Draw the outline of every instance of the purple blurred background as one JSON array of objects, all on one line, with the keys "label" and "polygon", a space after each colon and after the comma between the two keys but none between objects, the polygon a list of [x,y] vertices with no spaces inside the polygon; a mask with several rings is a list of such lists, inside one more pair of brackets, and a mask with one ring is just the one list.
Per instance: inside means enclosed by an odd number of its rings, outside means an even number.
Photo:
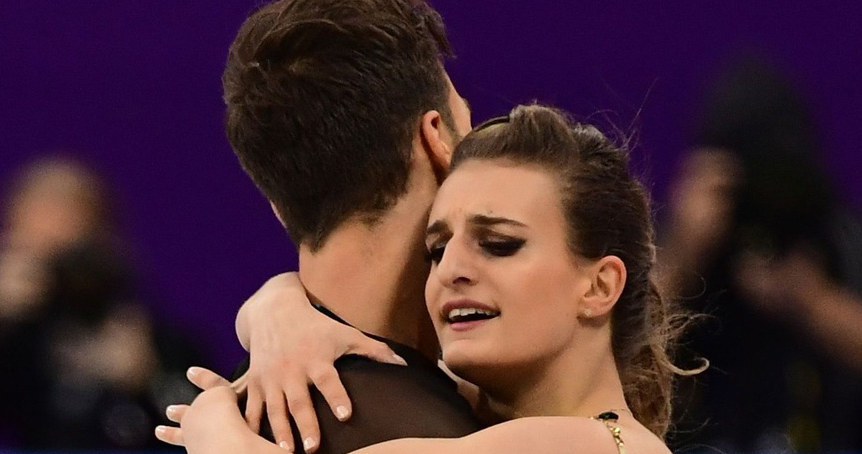
[{"label": "purple blurred background", "polygon": [[[294,252],[266,203],[240,169],[223,135],[220,77],[227,48],[241,22],[258,2],[69,0],[30,0],[4,3],[0,24],[0,181],[4,188],[16,168],[48,152],[65,151],[96,167],[116,188],[124,231],[133,244],[154,312],[194,336],[222,372],[230,370],[242,354],[233,334],[233,318],[240,303],[270,275],[295,267]],[[700,102],[710,79],[739,53],[755,51],[783,69],[809,100],[821,131],[822,154],[842,192],[856,208],[862,206],[862,182],[855,178],[862,161],[856,150],[858,124],[862,118],[857,80],[862,72],[862,6],[853,2],[655,2],[464,1],[436,0],[434,4],[444,17],[458,57],[448,65],[455,85],[474,107],[474,122],[508,111],[512,104],[537,100],[568,109],[583,118],[610,120],[627,133],[634,127],[639,135],[635,154],[653,187],[659,208],[679,157],[690,144]]]}]

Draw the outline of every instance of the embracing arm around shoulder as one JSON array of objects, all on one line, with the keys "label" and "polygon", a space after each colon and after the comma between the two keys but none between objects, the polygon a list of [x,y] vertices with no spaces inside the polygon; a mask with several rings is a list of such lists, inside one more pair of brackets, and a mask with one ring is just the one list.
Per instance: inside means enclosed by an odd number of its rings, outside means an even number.
[{"label": "embracing arm around shoulder", "polygon": [[564,417],[528,417],[505,422],[464,437],[451,439],[419,438],[400,439],[374,445],[356,451],[352,454],[400,454],[409,452],[415,454],[474,454],[533,453],[537,454],[568,453],[617,454],[617,447],[608,429],[600,422],[586,418]]},{"label": "embracing arm around shoulder", "polygon": [[[530,453],[543,454],[562,453],[619,454],[617,446],[609,430],[603,423],[586,418],[570,417],[528,417],[505,422],[460,438],[411,438],[399,439],[369,446],[352,452],[356,454],[401,454],[405,453],[422,454],[471,454]],[[249,430],[236,406],[236,394],[227,387],[216,387],[201,394],[185,412],[180,421],[187,450],[190,454],[265,453],[282,454],[286,451]],[[638,452],[649,453],[670,453],[657,438],[646,439],[635,431],[626,431],[624,436],[642,449]]]},{"label": "embracing arm around shoulder", "polygon": [[[584,418],[558,417],[533,417],[509,421],[461,438],[444,439],[438,438],[409,438],[394,440],[370,446],[353,452],[352,454],[490,454],[521,453],[548,454],[563,453],[618,454],[617,448],[608,430],[602,423]],[[222,439],[217,446],[209,446],[208,454],[215,452],[234,452],[283,454],[285,451],[248,431],[243,427],[242,434],[221,431]],[[190,454],[197,454],[188,446]]]},{"label": "embracing arm around shoulder", "polygon": [[237,335],[242,345],[251,355],[248,369],[244,378],[247,389],[246,418],[254,432],[258,431],[264,407],[275,439],[291,448],[294,440],[287,414],[293,415],[301,439],[317,445],[321,438],[318,420],[308,389],[309,383],[317,388],[329,405],[331,411],[341,422],[349,419],[352,412],[352,404],[333,364],[341,355],[356,354],[385,363],[404,364],[404,360],[399,357],[385,344],[367,337],[358,330],[334,320],[314,308],[309,301],[297,273],[291,272],[272,277],[242,305],[236,320]]}]

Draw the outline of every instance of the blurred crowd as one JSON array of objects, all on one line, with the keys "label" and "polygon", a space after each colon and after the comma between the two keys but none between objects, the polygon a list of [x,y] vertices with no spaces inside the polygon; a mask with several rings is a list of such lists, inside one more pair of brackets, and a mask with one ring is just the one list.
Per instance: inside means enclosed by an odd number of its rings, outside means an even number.
[{"label": "blurred crowd", "polygon": [[[817,129],[802,95],[779,72],[755,59],[738,64],[717,80],[704,104],[701,124],[671,186],[671,196],[662,211],[659,258],[664,290],[692,313],[697,321],[680,350],[682,366],[690,366],[705,358],[711,363],[708,372],[679,381],[673,442],[680,452],[823,452],[862,449],[862,222],[842,201],[822,165]],[[139,289],[133,262],[115,224],[110,193],[95,172],[72,160],[53,158],[32,163],[6,187],[0,232],[0,436],[10,448],[167,449],[151,436],[166,404],[192,400],[195,392],[183,377],[186,367],[202,362],[195,350],[153,318]]]},{"label": "blurred crowd", "polygon": [[677,405],[677,446],[699,452],[714,448],[724,452],[836,452],[862,449],[862,223],[840,199],[822,165],[817,128],[804,99],[783,75],[759,59],[740,61],[717,80],[707,98],[692,150],[685,155],[673,188],[663,227],[660,256],[665,290],[699,318],[681,353],[690,361],[704,356],[712,365],[706,373],[680,382]]},{"label": "blurred crowd", "polygon": [[103,180],[82,164],[66,158],[49,158],[35,162],[21,171],[6,189],[0,231],[0,365],[0,446],[31,449],[131,449],[160,448],[152,435],[153,426],[162,420],[163,409],[166,404],[191,400],[196,393],[183,377],[187,366],[201,361],[193,348],[154,320],[141,295],[127,247],[118,234],[110,194]]}]

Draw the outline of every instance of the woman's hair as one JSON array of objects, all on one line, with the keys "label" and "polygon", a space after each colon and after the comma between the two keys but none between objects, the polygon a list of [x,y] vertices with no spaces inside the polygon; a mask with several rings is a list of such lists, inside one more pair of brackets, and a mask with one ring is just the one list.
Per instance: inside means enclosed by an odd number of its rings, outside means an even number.
[{"label": "woman's hair", "polygon": [[494,120],[468,134],[455,150],[452,161],[452,171],[464,162],[473,159],[501,159],[517,164],[537,165],[557,176],[568,232],[568,244],[572,253],[592,259],[614,254],[624,262],[627,272],[625,287],[611,314],[612,348],[623,385],[625,397],[635,417],[658,436],[663,437],[669,426],[674,373],[689,373],[674,366],[669,355],[669,348],[679,333],[684,317],[674,315],[670,303],[662,298],[653,279],[653,266],[655,262],[654,232],[648,196],[644,187],[630,174],[628,152],[617,147],[594,126],[573,123],[565,113],[551,108],[533,105],[515,107],[507,119]]}]

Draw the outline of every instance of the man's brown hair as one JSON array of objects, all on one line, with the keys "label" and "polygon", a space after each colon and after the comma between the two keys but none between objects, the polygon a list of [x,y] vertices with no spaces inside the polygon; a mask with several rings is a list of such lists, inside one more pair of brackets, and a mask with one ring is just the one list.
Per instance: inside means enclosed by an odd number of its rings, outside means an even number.
[{"label": "man's brown hair", "polygon": [[440,57],[451,52],[439,14],[420,0],[285,0],[267,4],[245,21],[231,47],[223,77],[227,135],[243,167],[261,191],[273,202],[293,240],[317,251],[331,231],[353,215],[369,223],[374,221],[406,191],[413,133],[424,111],[439,110],[446,125],[453,123],[448,108],[448,84]]}]

